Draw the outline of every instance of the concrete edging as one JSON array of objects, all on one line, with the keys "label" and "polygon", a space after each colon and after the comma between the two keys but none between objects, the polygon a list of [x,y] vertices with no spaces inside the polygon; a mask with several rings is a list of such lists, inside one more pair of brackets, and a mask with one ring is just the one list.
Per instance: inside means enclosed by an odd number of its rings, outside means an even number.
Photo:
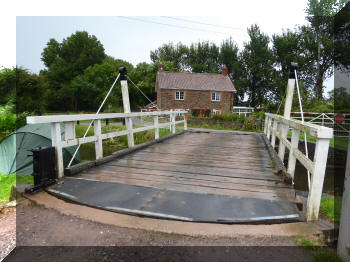
[{"label": "concrete edging", "polygon": [[36,204],[45,208],[53,209],[63,215],[69,215],[94,222],[115,226],[127,228],[173,234],[185,235],[195,237],[225,237],[229,238],[243,236],[265,237],[280,236],[289,237],[298,236],[299,234],[306,235],[320,235],[322,233],[315,224],[303,222],[286,223],[276,224],[262,225],[232,224],[234,225],[208,223],[186,222],[151,218],[128,215],[89,207],[66,202],[55,197],[45,192],[41,192],[33,195],[24,194],[23,196]]}]

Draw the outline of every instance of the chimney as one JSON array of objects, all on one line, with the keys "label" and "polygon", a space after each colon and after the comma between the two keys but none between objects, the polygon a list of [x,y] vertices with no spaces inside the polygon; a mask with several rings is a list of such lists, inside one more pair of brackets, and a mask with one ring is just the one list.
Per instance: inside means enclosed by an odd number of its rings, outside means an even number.
[{"label": "chimney", "polygon": [[158,69],[159,72],[164,72],[164,65],[161,63],[160,62]]},{"label": "chimney", "polygon": [[225,64],[222,69],[222,74],[226,76],[228,74],[228,70]]}]

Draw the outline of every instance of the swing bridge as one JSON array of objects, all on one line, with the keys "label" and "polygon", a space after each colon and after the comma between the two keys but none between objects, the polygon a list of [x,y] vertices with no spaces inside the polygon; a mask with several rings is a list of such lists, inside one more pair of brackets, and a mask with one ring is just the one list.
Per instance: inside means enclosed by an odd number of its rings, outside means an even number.
[{"label": "swing bridge", "polygon": [[[294,89],[295,79],[289,79],[284,116],[266,113],[263,134],[257,133],[226,131],[205,131],[187,130],[187,111],[130,112],[127,84],[127,79],[121,77],[124,113],[102,113],[71,115],[37,116],[27,117],[27,124],[51,123],[52,144],[56,153],[56,166],[59,182],[46,189],[48,193],[68,201],[110,211],[133,215],[184,221],[222,223],[276,223],[318,220],[319,211],[330,140],[333,136],[334,129],[290,118],[290,110]],[[93,142],[97,159],[64,168],[63,163],[62,148]],[[307,201],[302,201],[297,197],[293,184],[296,159],[308,170],[310,177],[309,190]],[[103,140],[120,136],[126,136],[128,140],[128,148],[103,157]],[[300,131],[316,137],[316,148],[313,160],[298,149]],[[101,133],[102,120],[117,118],[125,119],[126,130],[107,133]],[[93,122],[94,135],[77,138],[75,132],[76,121],[87,121]],[[154,140],[141,144],[135,145],[134,134],[147,130],[155,130]],[[142,127],[133,127],[133,117],[153,117],[153,125]],[[169,128],[172,133],[168,136],[160,137],[159,128]],[[159,117],[167,117],[170,122],[160,123]],[[288,155],[288,166],[284,167],[284,155]],[[65,137],[61,139],[61,125],[65,130]],[[291,129],[291,140],[287,137]]]}]

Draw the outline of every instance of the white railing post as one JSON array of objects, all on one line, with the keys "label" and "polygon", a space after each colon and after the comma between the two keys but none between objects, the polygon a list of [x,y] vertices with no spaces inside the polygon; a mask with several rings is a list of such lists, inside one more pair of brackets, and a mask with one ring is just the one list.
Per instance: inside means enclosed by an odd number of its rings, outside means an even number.
[{"label": "white railing post", "polygon": [[[345,261],[350,261],[350,207],[349,209],[350,203],[350,153],[348,153],[347,156],[345,173],[344,184],[344,188],[342,200],[341,216],[339,229],[339,233],[337,251],[339,256]],[[347,152],[350,152],[350,138],[349,136],[348,147]]]},{"label": "white railing post", "polygon": [[271,132],[271,126],[272,118],[269,117],[267,125],[267,135],[266,135],[268,140],[270,140]]},{"label": "white railing post", "polygon": [[265,119],[264,132],[266,136],[267,134],[268,122],[269,116],[265,115]]},{"label": "white railing post", "polygon": [[289,129],[288,125],[284,124],[285,123],[280,123],[280,135],[279,148],[278,155],[282,162],[283,164],[285,152],[285,146],[283,142],[282,143],[282,139],[287,137],[288,129]]},{"label": "white railing post", "polygon": [[128,147],[131,148],[129,147],[134,147],[134,143],[133,128],[132,118],[130,117],[125,117],[126,128],[128,132],[127,136],[128,138]]},{"label": "white railing post", "polygon": [[94,120],[94,136],[95,136],[97,140],[95,142],[95,148],[96,160],[99,159],[103,158],[103,151],[102,140],[101,133],[102,135],[101,128],[101,121],[99,118],[98,120]]},{"label": "white railing post", "polygon": [[321,199],[324,180],[327,160],[330,138],[318,138],[316,144],[314,159],[315,164],[314,167],[314,171],[312,174],[310,189],[308,197],[306,215],[307,221],[317,220],[318,218]]},{"label": "white railing post", "polygon": [[58,177],[61,178],[64,176],[63,154],[62,150],[61,139],[61,132],[60,123],[58,122],[55,122],[51,123],[51,132],[52,146],[55,147],[56,155],[56,163]]},{"label": "white railing post", "polygon": [[[131,113],[130,106],[129,95],[128,91],[127,76],[126,70],[123,66],[119,69],[121,84],[122,97],[123,101],[124,113]],[[128,133],[127,138],[128,136],[128,146],[129,148],[134,146],[134,138],[132,128],[133,130],[132,118],[130,117],[125,117],[125,122]]]},{"label": "white railing post", "polygon": [[176,133],[176,127],[175,122],[176,116],[176,112],[172,111],[174,112],[171,112],[171,123],[172,127],[171,131],[173,135],[174,134]]},{"label": "white railing post", "polygon": [[298,149],[299,138],[300,134],[300,130],[293,128],[292,131],[291,143],[291,147],[289,153],[288,167],[287,171],[291,176],[294,181],[294,177],[296,162],[296,158],[294,154],[294,150],[297,149]]},{"label": "white railing post", "polygon": [[158,115],[156,115],[153,117],[154,121],[155,135],[155,139],[158,139],[159,137],[159,119]]},{"label": "white railing post", "polygon": [[296,81],[295,76],[294,77],[292,72],[292,74],[288,80],[287,90],[285,102],[284,113],[284,117],[288,119],[290,119],[292,104],[294,92],[294,89]]},{"label": "white railing post", "polygon": [[272,132],[271,144],[272,148],[275,148],[276,135],[277,129],[277,123],[278,123],[276,119],[274,117],[273,122],[272,129],[271,133]]},{"label": "white railing post", "polygon": [[69,121],[71,122],[65,122],[65,140],[75,139],[76,135],[75,134],[75,122],[73,121]]},{"label": "white railing post", "polygon": [[187,113],[185,113],[184,116],[184,130],[187,130]]}]

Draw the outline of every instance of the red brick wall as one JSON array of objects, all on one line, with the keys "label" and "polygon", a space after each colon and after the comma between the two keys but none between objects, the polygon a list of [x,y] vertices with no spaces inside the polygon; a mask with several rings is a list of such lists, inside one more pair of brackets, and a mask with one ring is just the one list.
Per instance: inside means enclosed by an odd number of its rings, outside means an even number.
[{"label": "red brick wall", "polygon": [[157,96],[157,102],[158,106],[161,110],[178,109],[200,109],[205,110],[209,109],[212,113],[212,109],[221,110],[221,113],[228,113],[232,112],[233,100],[233,92],[215,92],[220,94],[220,101],[212,101],[211,97],[212,91],[198,91],[190,90],[184,91],[184,100],[175,100],[175,92],[180,90],[158,89]]}]

